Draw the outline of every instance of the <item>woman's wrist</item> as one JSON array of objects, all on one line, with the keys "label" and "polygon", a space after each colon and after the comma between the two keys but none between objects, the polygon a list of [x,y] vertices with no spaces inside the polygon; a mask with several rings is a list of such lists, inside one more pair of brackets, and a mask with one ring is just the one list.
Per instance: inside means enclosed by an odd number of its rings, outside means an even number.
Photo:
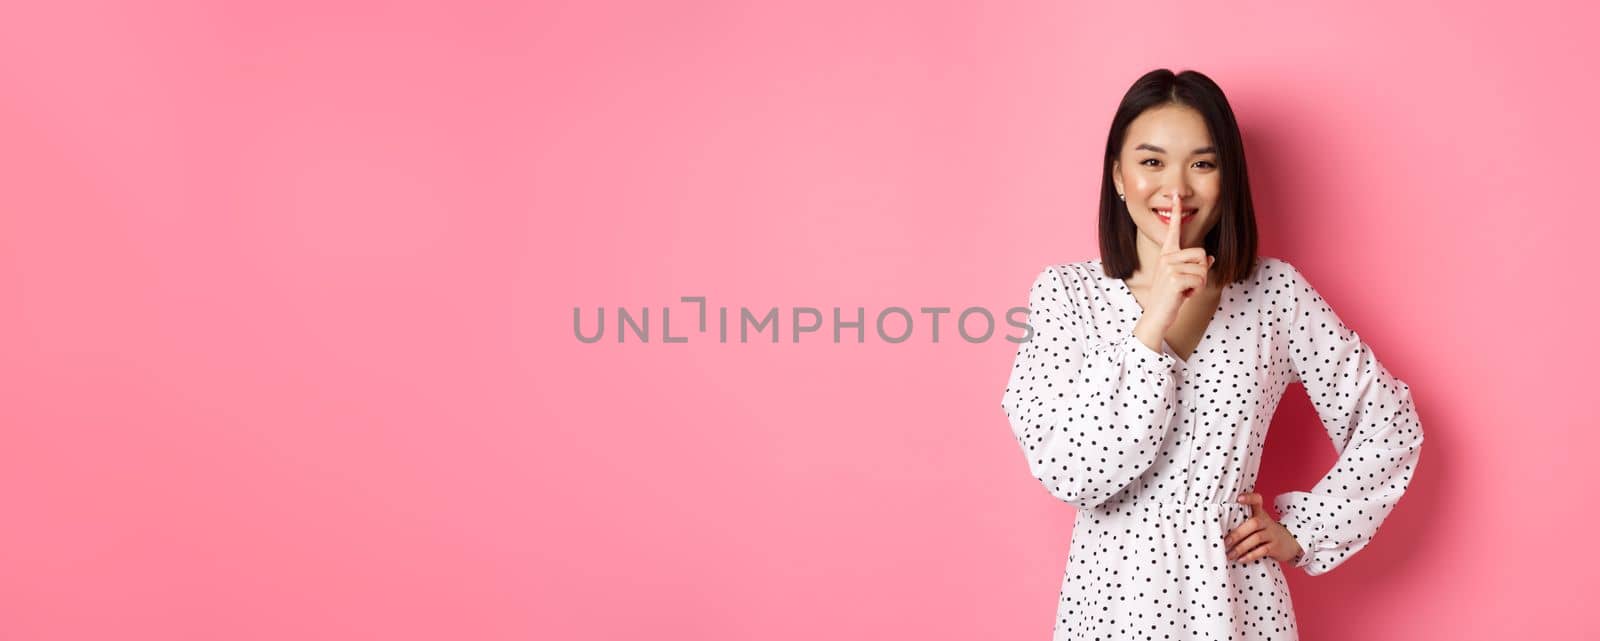
[{"label": "woman's wrist", "polygon": [[1294,542],[1297,552],[1287,561],[1293,566],[1298,567],[1304,564],[1306,560],[1305,557],[1308,551],[1295,535],[1293,531],[1287,525],[1280,522],[1284,529],[1289,535],[1290,540]]},{"label": "woman's wrist", "polygon": [[1146,314],[1137,322],[1133,331],[1135,338],[1155,352],[1164,353],[1163,346],[1165,332],[1168,324],[1164,324]]}]

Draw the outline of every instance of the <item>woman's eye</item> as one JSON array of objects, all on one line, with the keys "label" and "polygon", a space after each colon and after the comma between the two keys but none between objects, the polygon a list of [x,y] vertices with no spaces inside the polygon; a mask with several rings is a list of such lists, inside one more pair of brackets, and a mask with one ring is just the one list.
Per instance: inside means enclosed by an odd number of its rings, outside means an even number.
[{"label": "woman's eye", "polygon": [[[1152,167],[1159,166],[1160,160],[1155,158],[1149,158],[1141,161],[1141,165]],[[1215,164],[1209,161],[1198,161],[1195,165],[1209,169],[1217,168]]]}]

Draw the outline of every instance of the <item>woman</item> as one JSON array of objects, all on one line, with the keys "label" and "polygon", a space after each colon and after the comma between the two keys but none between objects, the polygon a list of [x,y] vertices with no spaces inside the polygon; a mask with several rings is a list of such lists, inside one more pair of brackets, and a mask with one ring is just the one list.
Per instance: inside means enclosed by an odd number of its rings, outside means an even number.
[{"label": "woman", "polygon": [[[1285,260],[1255,255],[1257,238],[1242,141],[1231,109],[1220,88],[1202,73],[1161,70],[1145,74],[1127,92],[1113,119],[1105,154],[1099,222],[1101,259],[1049,265],[1036,277],[1030,293],[1030,339],[1020,345],[1002,404],[1033,475],[1056,497],[1078,508],[1055,625],[1055,639],[1298,639],[1298,629],[1280,560],[1319,576],[1364,548],[1411,482],[1424,437],[1408,386],[1387,371],[1357,333],[1345,326],[1301,273]],[[1311,491],[1286,492],[1272,501],[1281,518],[1273,518],[1254,489],[1267,427],[1288,383],[1302,382],[1340,458]]]}]

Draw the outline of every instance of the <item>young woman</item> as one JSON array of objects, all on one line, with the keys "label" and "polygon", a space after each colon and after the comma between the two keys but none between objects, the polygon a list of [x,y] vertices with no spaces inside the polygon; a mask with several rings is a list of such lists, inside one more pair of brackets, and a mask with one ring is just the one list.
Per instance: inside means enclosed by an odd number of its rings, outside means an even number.
[{"label": "young woman", "polygon": [[[1077,508],[1054,633],[1055,639],[1298,639],[1297,625],[1280,560],[1319,576],[1365,547],[1410,484],[1424,437],[1408,386],[1390,374],[1356,332],[1346,326],[1301,273],[1285,260],[1255,255],[1257,235],[1241,135],[1221,88],[1200,72],[1159,70],[1145,74],[1128,90],[1113,119],[1106,148],[1099,216],[1100,259],[1046,266],[1030,289],[1030,339],[1020,345],[1002,404],[1032,473],[1053,495]],[[1253,491],[1268,426],[1288,383],[1303,384],[1340,458],[1310,491],[1291,491],[1275,497],[1276,520]]]}]

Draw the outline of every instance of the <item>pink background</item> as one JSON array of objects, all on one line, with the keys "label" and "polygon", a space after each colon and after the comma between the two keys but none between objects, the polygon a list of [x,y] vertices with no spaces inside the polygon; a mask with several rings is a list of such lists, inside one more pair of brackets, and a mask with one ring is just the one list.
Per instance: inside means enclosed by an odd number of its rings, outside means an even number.
[{"label": "pink background", "polygon": [[[1031,479],[999,404],[1016,345],[953,339],[834,344],[820,332],[801,343],[580,343],[572,333],[573,307],[675,308],[674,335],[691,328],[682,295],[750,309],[1020,306],[1040,266],[1096,256],[1094,206],[1105,130],[1122,91],[1149,68],[1200,69],[1225,87],[1244,129],[1266,254],[1294,262],[1414,391],[1429,439],[1416,483],[1372,545],[1327,576],[1289,575],[1306,639],[1594,638],[1594,488],[1597,416],[1593,378],[1597,216],[1594,11],[1559,2],[1288,7],[1262,3],[1035,3],[1012,9],[925,3],[684,4],[93,3],[15,3],[0,22],[0,302],[1,421],[0,635],[7,639],[1047,639],[1074,513]],[[1298,386],[1277,415],[1259,491],[1309,488],[1335,456]]]}]

